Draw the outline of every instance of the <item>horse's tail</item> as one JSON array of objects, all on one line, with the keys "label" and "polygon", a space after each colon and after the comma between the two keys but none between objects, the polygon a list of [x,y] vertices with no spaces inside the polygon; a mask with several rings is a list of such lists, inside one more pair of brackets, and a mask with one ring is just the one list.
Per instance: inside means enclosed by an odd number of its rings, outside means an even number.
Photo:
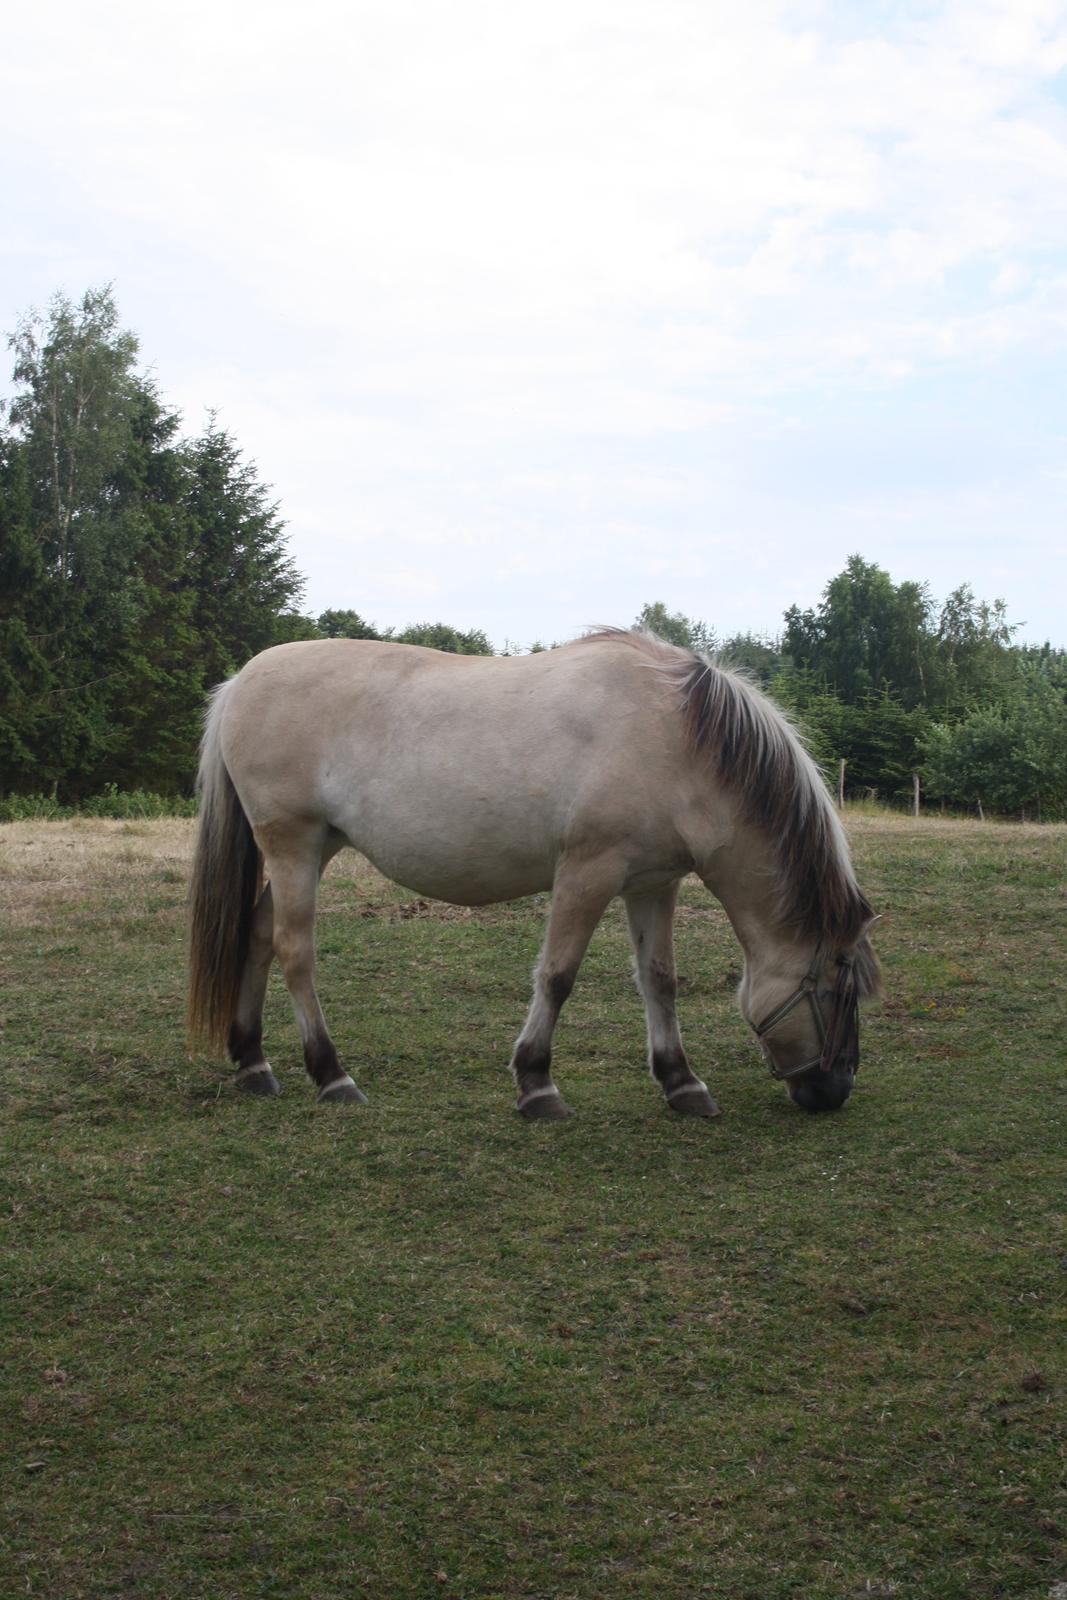
[{"label": "horse's tail", "polygon": [[197,785],[200,796],[199,823],[190,890],[190,936],[188,1022],[191,1035],[223,1050],[234,1018],[249,945],[253,914],[262,881],[262,859],[220,749],[220,721],[232,680],[215,691],[206,717]]}]

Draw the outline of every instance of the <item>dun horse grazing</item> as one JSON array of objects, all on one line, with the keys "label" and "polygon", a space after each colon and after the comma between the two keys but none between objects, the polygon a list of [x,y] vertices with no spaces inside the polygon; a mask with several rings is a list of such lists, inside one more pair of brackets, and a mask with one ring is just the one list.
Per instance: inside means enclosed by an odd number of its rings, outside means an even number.
[{"label": "dun horse grazing", "polygon": [[552,889],[551,909],[529,1011],[511,1058],[520,1111],[529,1118],[562,1118],[569,1110],[549,1074],[553,1031],[592,934],[612,898],[623,896],[647,1020],[650,1067],[671,1108],[687,1115],[715,1116],[717,1105],[687,1061],[678,1026],[672,924],[680,879],[694,870],[723,905],[746,955],[738,999],[770,1066],[797,1104],[811,1111],[838,1108],[850,1094],[858,1064],[857,1000],[877,988],[879,966],[866,936],[873,912],[856,884],[841,827],[816,768],[781,712],[741,676],[648,635],[606,629],[553,651],[513,658],[461,657],[389,642],[328,641],[285,644],[262,653],[214,694],[202,746],[200,830],[193,873],[190,1016],[193,1031],[229,1051],[240,1088],[263,1095],[280,1091],[261,1045],[262,1008],[271,959],[277,955],[295,1009],[307,1068],[322,1102],[365,1099],[338,1059],[315,991],[313,927],[318,879],[329,860],[347,844],[359,849],[387,876],[421,895],[477,906]]}]

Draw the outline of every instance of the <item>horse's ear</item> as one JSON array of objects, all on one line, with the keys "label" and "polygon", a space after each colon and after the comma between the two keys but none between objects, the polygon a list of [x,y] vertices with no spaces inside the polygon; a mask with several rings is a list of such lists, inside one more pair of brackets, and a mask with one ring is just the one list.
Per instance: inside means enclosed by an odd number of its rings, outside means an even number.
[{"label": "horse's ear", "polygon": [[856,942],[868,935],[875,924],[882,920],[882,914],[875,912],[865,894],[859,892],[854,908],[852,924],[856,930],[855,937]]}]

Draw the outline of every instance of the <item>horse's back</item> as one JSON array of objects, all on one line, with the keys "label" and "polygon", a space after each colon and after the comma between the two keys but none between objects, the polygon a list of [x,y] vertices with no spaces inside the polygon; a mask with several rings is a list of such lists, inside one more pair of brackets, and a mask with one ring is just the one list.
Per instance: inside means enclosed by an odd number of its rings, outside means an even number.
[{"label": "horse's back", "polygon": [[337,740],[355,740],[368,754],[412,757],[423,751],[439,758],[442,744],[462,742],[464,749],[512,759],[537,753],[541,767],[553,766],[553,745],[574,740],[589,748],[616,732],[615,749],[626,743],[622,730],[647,738],[647,730],[635,727],[635,716],[646,709],[653,724],[663,714],[654,677],[625,651],[583,649],[583,641],[531,655],[510,657],[464,656],[386,641],[318,640],[281,644],[254,657],[228,686],[223,735],[227,761],[266,767],[279,752],[309,768],[333,753]]}]

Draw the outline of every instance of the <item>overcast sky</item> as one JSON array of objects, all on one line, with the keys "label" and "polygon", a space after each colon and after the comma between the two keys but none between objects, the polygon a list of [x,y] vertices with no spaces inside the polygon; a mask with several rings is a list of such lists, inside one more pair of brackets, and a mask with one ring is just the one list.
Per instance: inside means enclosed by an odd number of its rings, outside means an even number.
[{"label": "overcast sky", "polygon": [[643,602],[660,599],[718,629],[777,632],[787,605],[811,606],[852,551],[943,595],[964,580],[983,598],[1004,597],[1022,637],[1067,645],[1067,5],[1039,0],[842,4],[667,0],[346,0],[80,4],[40,0],[7,16],[0,53],[0,327],[52,296],[109,281],[162,391],[194,433],[212,406],[279,496],[312,611],[349,605],[381,626],[436,619],[486,630],[497,645],[566,638],[592,622],[630,623]]}]

